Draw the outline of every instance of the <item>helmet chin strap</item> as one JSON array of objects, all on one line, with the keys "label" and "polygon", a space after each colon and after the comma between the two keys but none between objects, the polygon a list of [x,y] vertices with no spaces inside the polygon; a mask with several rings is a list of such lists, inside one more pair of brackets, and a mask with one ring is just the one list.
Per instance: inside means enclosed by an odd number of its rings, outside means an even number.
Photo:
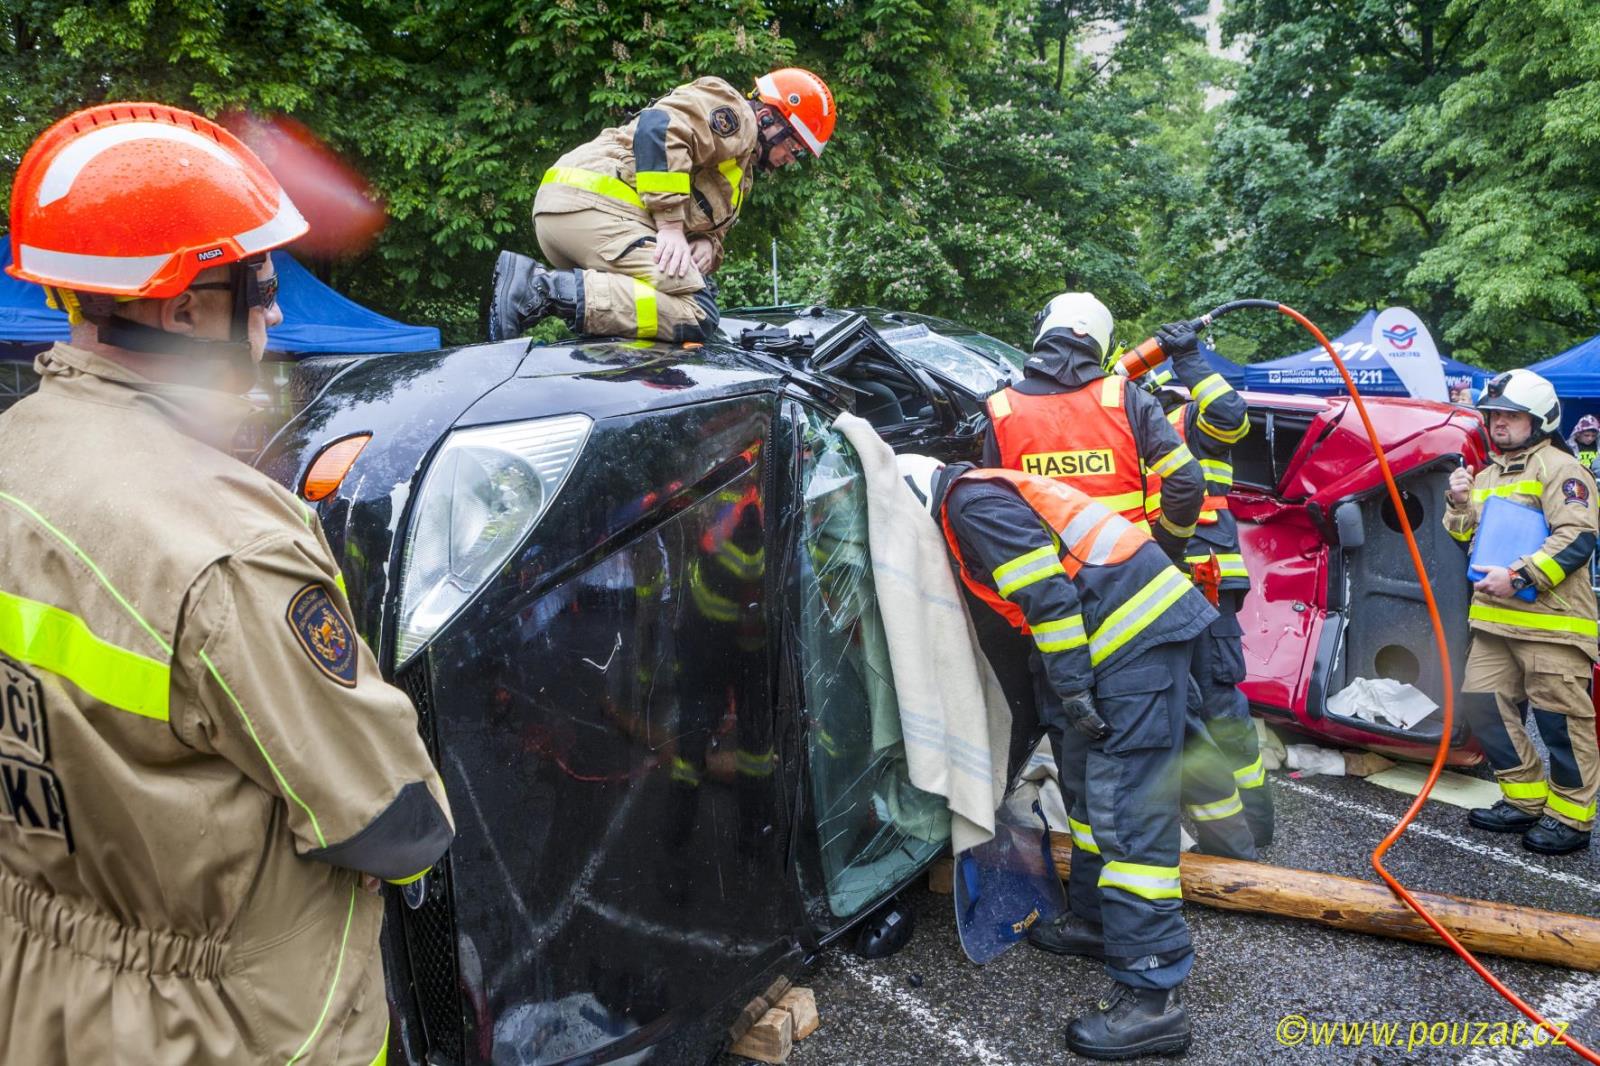
[{"label": "helmet chin strap", "polygon": [[105,325],[96,328],[101,342],[131,351],[203,361],[195,377],[213,381],[255,373],[255,363],[248,334],[250,304],[243,269],[252,269],[235,262],[229,268],[232,296],[229,337],[225,340],[201,338],[156,328],[113,313]]}]

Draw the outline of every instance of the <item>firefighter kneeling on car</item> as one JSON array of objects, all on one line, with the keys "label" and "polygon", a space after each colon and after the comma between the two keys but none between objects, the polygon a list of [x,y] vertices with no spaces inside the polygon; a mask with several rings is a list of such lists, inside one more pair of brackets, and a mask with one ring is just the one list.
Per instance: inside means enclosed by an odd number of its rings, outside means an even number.
[{"label": "firefighter kneeling on car", "polygon": [[[1491,566],[1477,583],[1469,614],[1472,640],[1462,687],[1464,712],[1497,775],[1504,797],[1492,807],[1470,811],[1469,824],[1488,831],[1521,833],[1525,848],[1545,854],[1565,854],[1589,847],[1600,768],[1590,684],[1600,631],[1588,564],[1596,543],[1596,485],[1588,470],[1563,448],[1559,434],[1560,404],[1552,385],[1537,374],[1519,368],[1491,379],[1477,405],[1485,418],[1494,452],[1488,465],[1473,477],[1464,467],[1452,472],[1444,523],[1451,536],[1464,544],[1487,532],[1480,522],[1487,502],[1497,497],[1542,512],[1549,533],[1543,544],[1504,567]],[[1549,778],[1524,724],[1526,703],[1552,757]],[[1517,595],[1530,587],[1538,593],[1531,602]]]},{"label": "firefighter kneeling on car", "polygon": [[1034,678],[1041,719],[1052,734],[1063,790],[1074,797],[1070,826],[1074,842],[1068,893],[1083,955],[1102,958],[1115,984],[1093,1012],[1075,1019],[1067,1030],[1067,1045],[1078,1055],[1113,1059],[1178,1052],[1190,1043],[1190,1024],[1178,991],[1194,960],[1183,915],[1179,869],[1179,760],[1191,650],[1189,643],[1217,618],[1214,609],[1144,531],[1086,493],[1052,479],[1011,470],[945,466],[926,456],[901,456],[900,473],[942,525],[957,572],[972,593],[1035,642]]}]

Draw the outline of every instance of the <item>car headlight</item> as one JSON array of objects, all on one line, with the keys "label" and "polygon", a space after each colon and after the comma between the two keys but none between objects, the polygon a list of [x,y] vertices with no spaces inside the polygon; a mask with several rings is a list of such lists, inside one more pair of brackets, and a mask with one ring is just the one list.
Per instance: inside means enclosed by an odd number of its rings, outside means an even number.
[{"label": "car headlight", "polygon": [[445,441],[423,479],[404,549],[396,635],[396,666],[404,666],[469,600],[520,546],[560,490],[586,440],[593,422],[587,415],[575,414],[453,432]]}]

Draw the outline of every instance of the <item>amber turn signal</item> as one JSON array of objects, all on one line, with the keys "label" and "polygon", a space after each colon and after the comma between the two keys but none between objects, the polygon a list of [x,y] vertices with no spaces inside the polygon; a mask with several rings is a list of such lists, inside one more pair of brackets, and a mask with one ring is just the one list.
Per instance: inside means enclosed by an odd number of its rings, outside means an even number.
[{"label": "amber turn signal", "polygon": [[309,467],[303,481],[301,494],[306,500],[314,502],[322,500],[336,491],[357,458],[371,438],[371,434],[363,433],[344,438],[325,446]]}]

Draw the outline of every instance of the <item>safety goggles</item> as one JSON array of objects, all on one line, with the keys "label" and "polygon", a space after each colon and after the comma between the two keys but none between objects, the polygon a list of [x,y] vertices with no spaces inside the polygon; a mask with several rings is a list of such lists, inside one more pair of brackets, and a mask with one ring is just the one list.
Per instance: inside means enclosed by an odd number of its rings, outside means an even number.
[{"label": "safety goggles", "polygon": [[[276,305],[279,285],[279,275],[275,272],[271,277],[261,278],[257,268],[264,262],[264,258],[254,258],[243,261],[244,269],[239,272],[243,282],[243,303],[246,308],[269,311]],[[234,281],[196,283],[189,286],[190,290],[207,290],[234,291]]]}]

